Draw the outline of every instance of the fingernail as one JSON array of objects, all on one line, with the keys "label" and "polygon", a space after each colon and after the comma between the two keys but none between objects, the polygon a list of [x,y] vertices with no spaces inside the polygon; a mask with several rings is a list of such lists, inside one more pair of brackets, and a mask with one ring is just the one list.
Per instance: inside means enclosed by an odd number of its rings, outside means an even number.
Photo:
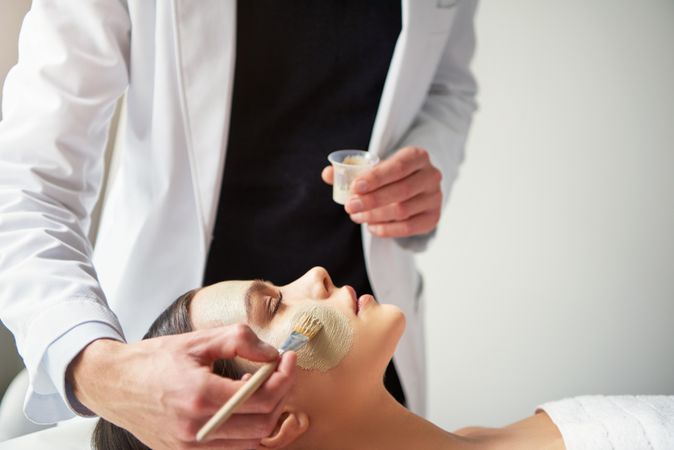
[{"label": "fingernail", "polygon": [[356,181],[353,188],[355,193],[363,193],[367,192],[367,182],[364,180],[360,180]]},{"label": "fingernail", "polygon": [[361,212],[363,209],[363,204],[361,199],[356,197],[349,200],[348,204],[348,208],[350,212],[350,213],[354,213]]},{"label": "fingernail", "polygon": [[368,230],[373,234],[379,234],[380,230],[380,226],[378,226],[370,225],[369,227],[368,225]]},{"label": "fingernail", "polygon": [[350,216],[352,220],[353,221],[360,224],[360,223],[364,222],[364,214],[362,213],[355,213]]}]

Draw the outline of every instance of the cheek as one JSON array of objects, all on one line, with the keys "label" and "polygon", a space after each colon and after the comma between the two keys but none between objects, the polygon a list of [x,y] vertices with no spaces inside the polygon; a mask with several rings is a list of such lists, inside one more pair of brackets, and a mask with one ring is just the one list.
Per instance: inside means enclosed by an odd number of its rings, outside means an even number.
[{"label": "cheek", "polygon": [[271,325],[265,328],[262,328],[252,325],[251,326],[260,339],[272,345],[277,348],[280,348],[283,343],[292,331],[293,326],[291,320],[277,320]]},{"label": "cheek", "polygon": [[294,326],[303,314],[307,313],[319,320],[323,326],[316,336],[297,352],[298,358],[298,367],[309,370],[316,370],[324,372],[337,366],[350,351],[353,341],[353,330],[347,316],[331,307],[323,306],[310,306],[296,312],[292,318],[279,324],[275,324],[267,330],[261,330],[259,336],[264,340],[279,348],[292,331]]},{"label": "cheek", "polygon": [[298,364],[301,368],[323,371],[329,370],[337,366],[350,351],[353,341],[353,330],[347,317],[333,308],[322,306],[312,307],[309,313],[321,321],[323,326],[316,336],[303,348],[298,351]]},{"label": "cheek", "polygon": [[378,375],[384,372],[396,349],[398,343],[405,329],[405,317],[397,307],[388,307],[391,305],[380,305],[376,313],[368,316],[366,321],[362,322],[362,326],[357,327],[354,337],[354,345],[345,361],[353,371],[363,372],[363,368],[367,368],[367,372]]}]

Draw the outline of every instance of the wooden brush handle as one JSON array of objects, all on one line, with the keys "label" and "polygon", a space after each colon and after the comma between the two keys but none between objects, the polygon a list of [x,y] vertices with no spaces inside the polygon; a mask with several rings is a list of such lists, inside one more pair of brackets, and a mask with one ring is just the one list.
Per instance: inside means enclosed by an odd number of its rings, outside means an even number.
[{"label": "wooden brush handle", "polygon": [[276,368],[278,361],[274,361],[265,364],[259,368],[247,382],[220,408],[198,432],[196,436],[197,442],[201,442],[211,433],[228,419],[235,411],[239,406],[252,396],[265,381],[269,378]]}]

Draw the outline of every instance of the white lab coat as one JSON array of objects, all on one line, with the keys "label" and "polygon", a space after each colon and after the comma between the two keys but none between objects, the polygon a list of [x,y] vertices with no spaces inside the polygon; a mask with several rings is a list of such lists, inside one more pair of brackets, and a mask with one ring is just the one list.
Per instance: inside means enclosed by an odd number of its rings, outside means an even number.
[{"label": "white lab coat", "polygon": [[[31,419],[46,422],[68,418],[63,377],[68,362],[85,344],[102,335],[137,341],[154,318],[178,295],[200,284],[214,225],[224,163],[234,74],[236,1],[232,0],[35,0],[20,34],[19,64],[10,71],[5,85],[0,133],[0,310],[2,321],[12,330],[31,379],[24,410]],[[368,149],[382,157],[405,145],[424,146],[443,175],[443,193],[446,199],[457,173],[475,103],[476,87],[468,67],[474,48],[473,23],[475,0],[403,0],[403,27],[394,52]],[[395,240],[372,237],[363,226],[364,255],[371,284],[378,301],[399,305],[407,316],[407,328],[394,357],[411,409],[423,414],[425,393],[422,287],[412,253],[424,248],[431,235]],[[90,215],[101,188],[104,146],[115,103],[126,92],[126,122],[121,132],[119,167],[103,210],[95,251],[86,237],[90,226]]]}]

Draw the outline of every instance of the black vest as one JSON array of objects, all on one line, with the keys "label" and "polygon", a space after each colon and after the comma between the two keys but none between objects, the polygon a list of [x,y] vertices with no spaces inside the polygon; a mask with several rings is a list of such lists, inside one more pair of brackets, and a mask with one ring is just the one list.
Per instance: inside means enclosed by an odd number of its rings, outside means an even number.
[{"label": "black vest", "polygon": [[352,223],[342,207],[332,201],[331,187],[323,183],[320,176],[330,151],[347,148],[367,149],[382,90],[394,47],[401,28],[401,6],[398,0],[244,0],[238,2],[236,67],[229,139],[216,223],[203,284],[229,279],[263,278],[280,285],[296,279],[312,266],[321,265],[329,271],[336,285],[351,284],[359,294],[371,292],[362,251],[360,226]]}]

